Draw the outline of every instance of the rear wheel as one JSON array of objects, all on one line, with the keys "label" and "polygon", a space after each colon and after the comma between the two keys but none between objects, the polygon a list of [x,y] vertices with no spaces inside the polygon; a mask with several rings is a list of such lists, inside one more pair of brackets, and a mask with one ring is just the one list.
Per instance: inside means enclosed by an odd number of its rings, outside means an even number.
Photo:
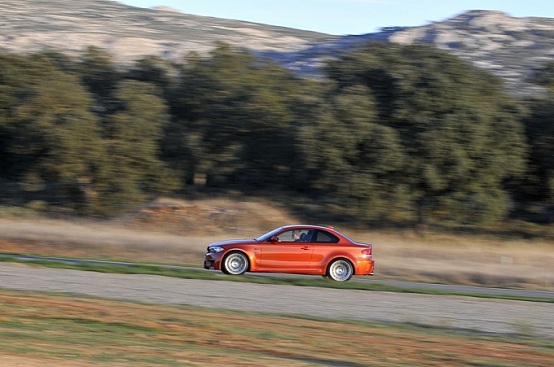
[{"label": "rear wheel", "polygon": [[225,256],[223,263],[222,270],[225,274],[235,275],[239,275],[244,274],[247,270],[249,265],[249,261],[247,257],[244,253],[240,252],[233,252]]},{"label": "rear wheel", "polygon": [[347,260],[343,259],[337,259],[332,262],[329,266],[327,272],[327,276],[332,280],[341,282],[350,280],[354,273],[353,267],[351,263]]}]

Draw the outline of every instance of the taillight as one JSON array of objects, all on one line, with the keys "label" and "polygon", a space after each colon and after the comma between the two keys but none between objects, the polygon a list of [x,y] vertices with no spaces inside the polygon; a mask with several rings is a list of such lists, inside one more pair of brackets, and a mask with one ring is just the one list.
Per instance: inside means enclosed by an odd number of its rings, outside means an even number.
[{"label": "taillight", "polygon": [[370,245],[368,245],[368,247],[362,250],[362,254],[364,257],[368,257],[372,255],[372,246]]}]

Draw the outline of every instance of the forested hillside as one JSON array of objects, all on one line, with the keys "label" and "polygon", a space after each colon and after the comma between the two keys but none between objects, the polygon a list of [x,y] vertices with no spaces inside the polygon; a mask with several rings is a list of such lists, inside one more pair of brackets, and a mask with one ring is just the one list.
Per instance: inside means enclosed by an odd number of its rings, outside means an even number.
[{"label": "forested hillside", "polygon": [[446,53],[426,46],[372,43],[325,65],[325,78],[318,81],[299,79],[292,72],[253,54],[221,44],[205,58],[192,54],[180,64],[149,56],[122,70],[108,53],[92,46],[82,57],[74,58],[51,52],[21,56],[0,54],[0,191],[2,204],[71,214],[111,216],[162,195],[225,194],[231,192],[271,197],[296,209],[311,208],[315,215],[333,215],[369,223],[415,225],[434,222],[482,224],[515,218],[548,220],[554,201],[554,63],[547,63],[534,73],[534,82],[551,90],[545,98],[517,100],[506,94],[501,79]]}]

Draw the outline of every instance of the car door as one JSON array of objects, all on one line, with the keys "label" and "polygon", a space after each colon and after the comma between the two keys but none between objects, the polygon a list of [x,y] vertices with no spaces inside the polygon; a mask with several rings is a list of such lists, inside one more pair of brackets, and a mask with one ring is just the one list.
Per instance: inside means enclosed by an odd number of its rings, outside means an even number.
[{"label": "car door", "polygon": [[333,254],[340,246],[338,245],[339,239],[338,237],[331,233],[326,231],[316,230],[312,237],[312,241],[313,249],[310,266],[309,267],[311,270],[324,272],[326,268],[328,260]]},{"label": "car door", "polygon": [[[274,241],[264,243],[262,247],[261,260],[261,270],[275,272],[305,272],[308,268],[310,263],[313,250],[313,245],[308,242],[300,242],[300,240],[294,238],[292,230],[288,230],[278,234]],[[301,233],[307,235],[308,231],[305,230]]]}]

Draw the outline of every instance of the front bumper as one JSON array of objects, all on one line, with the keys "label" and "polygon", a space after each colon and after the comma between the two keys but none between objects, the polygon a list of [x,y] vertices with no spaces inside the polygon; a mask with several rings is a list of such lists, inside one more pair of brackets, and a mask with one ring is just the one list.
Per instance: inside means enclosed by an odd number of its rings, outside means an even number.
[{"label": "front bumper", "polygon": [[221,255],[217,253],[206,253],[204,257],[203,267],[206,269],[213,270],[221,270]]}]

